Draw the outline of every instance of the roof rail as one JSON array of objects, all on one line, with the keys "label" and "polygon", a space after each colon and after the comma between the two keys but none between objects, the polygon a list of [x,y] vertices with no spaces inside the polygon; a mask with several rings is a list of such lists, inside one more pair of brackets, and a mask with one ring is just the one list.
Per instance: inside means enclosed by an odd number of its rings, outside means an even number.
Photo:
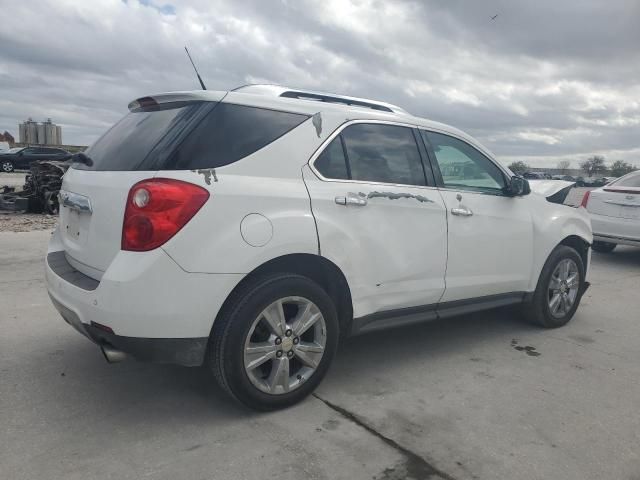
[{"label": "roof rail", "polygon": [[379,111],[385,112],[406,114],[407,112],[402,108],[392,104],[354,97],[311,91],[290,88],[278,85],[254,84],[249,84],[233,89],[234,92],[249,93],[287,98],[316,101],[368,108]]}]

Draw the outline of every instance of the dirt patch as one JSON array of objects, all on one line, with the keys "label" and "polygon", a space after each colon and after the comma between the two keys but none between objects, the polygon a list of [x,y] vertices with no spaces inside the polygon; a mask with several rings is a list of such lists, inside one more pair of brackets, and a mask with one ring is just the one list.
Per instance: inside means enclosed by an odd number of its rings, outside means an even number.
[{"label": "dirt patch", "polygon": [[58,220],[58,216],[54,215],[34,214],[27,214],[5,213],[0,212],[0,232],[25,232],[35,230],[40,230],[53,229]]}]

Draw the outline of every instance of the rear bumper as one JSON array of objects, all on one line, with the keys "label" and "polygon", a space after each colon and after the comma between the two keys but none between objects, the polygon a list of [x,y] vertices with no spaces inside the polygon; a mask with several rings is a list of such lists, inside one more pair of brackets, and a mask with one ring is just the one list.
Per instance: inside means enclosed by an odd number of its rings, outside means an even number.
[{"label": "rear bumper", "polygon": [[[185,272],[161,249],[145,252],[118,252],[99,282],[77,271],[66,262],[56,230],[49,245],[45,273],[48,292],[57,310],[70,325],[96,343],[109,345],[136,358],[161,363],[172,363],[191,366],[202,364],[211,327],[224,301],[243,275],[239,274],[202,274]],[[108,330],[97,328],[96,324],[108,327]]]},{"label": "rear bumper", "polygon": [[634,246],[640,247],[640,238],[629,238],[611,235],[601,234],[594,233],[593,235],[594,241],[598,241],[602,242],[618,244]]},{"label": "rear bumper", "polygon": [[640,222],[635,219],[629,219],[602,215],[590,213],[594,240],[599,241],[620,244],[640,246]]},{"label": "rear bumper", "polygon": [[90,340],[100,346],[110,346],[133,357],[138,360],[156,363],[164,363],[188,366],[199,366],[203,363],[208,341],[208,337],[196,338],[153,338],[127,337],[108,332],[92,324],[84,324],[74,312],[50,297],[54,305],[66,322]]}]

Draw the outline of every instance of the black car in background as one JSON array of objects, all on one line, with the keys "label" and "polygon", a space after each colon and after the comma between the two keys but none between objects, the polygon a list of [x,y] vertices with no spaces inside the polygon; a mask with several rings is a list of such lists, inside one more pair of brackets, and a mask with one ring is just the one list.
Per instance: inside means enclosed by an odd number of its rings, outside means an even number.
[{"label": "black car in background", "polygon": [[28,170],[32,162],[42,160],[57,160],[62,161],[70,157],[71,153],[59,148],[47,147],[37,147],[29,147],[13,148],[5,152],[0,153],[0,170],[4,172],[11,172],[17,169],[23,169]]},{"label": "black car in background", "polygon": [[544,172],[524,172],[522,175],[523,178],[527,179],[542,180],[547,179],[551,179],[551,177],[548,173]]}]

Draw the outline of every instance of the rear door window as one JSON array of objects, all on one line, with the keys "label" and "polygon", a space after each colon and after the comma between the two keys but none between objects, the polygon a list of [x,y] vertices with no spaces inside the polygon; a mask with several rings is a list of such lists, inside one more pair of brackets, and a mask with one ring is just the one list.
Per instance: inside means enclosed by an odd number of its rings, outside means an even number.
[{"label": "rear door window", "polygon": [[341,134],[345,147],[347,160],[352,180],[409,185],[426,185],[425,173],[415,137],[411,128],[401,126],[381,124],[362,124],[349,125]]}]

